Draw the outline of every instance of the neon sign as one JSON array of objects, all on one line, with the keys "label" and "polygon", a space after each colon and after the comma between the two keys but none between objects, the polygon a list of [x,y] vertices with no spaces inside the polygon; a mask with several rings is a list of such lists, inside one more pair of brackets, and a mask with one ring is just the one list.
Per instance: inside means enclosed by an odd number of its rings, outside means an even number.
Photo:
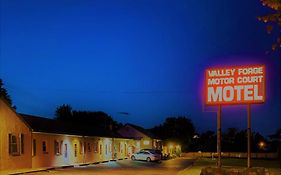
[{"label": "neon sign", "polygon": [[208,105],[231,104],[242,104],[265,103],[265,65],[251,65],[249,66],[240,66],[232,67],[216,68],[212,68],[206,69],[205,74],[205,103]]}]

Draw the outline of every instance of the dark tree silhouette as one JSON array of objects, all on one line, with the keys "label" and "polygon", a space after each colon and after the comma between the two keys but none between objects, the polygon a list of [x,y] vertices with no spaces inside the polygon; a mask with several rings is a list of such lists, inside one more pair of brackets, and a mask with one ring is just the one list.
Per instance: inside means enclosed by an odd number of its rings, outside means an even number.
[{"label": "dark tree silhouette", "polygon": [[72,108],[69,104],[64,104],[58,107],[57,108],[55,112],[56,119],[58,120],[62,120],[71,121],[73,119]]},{"label": "dark tree silhouette", "polygon": [[73,126],[76,126],[82,128],[90,128],[101,129],[112,130],[116,130],[123,125],[113,120],[113,118],[106,113],[101,111],[82,111],[72,110],[71,106],[67,104],[63,104],[57,108],[55,113],[56,117],[56,119],[65,122],[69,122],[73,124]]},{"label": "dark tree silhouette", "polygon": [[181,144],[182,146],[182,150],[185,151],[189,150],[189,148],[191,145],[192,139],[195,132],[195,128],[192,122],[189,118],[180,116],[181,117],[172,117],[166,118],[165,122],[162,124],[151,129],[149,130],[153,133],[160,137],[161,139],[166,140],[170,140],[175,141]]},{"label": "dark tree silhouette", "polygon": [[0,79],[0,97],[5,99],[8,104],[13,108],[16,109],[16,106],[13,106],[11,98],[7,91],[4,87],[4,85],[2,79]]},{"label": "dark tree silhouette", "polygon": [[199,136],[199,147],[198,151],[211,152],[216,152],[217,147],[216,142],[217,144],[217,137],[214,131],[209,131],[211,130],[207,131],[203,133]]},{"label": "dark tree silhouette", "polygon": [[278,35],[275,41],[272,45],[272,50],[274,51],[281,48],[281,38],[280,34],[281,30],[281,0],[261,0],[261,2],[263,6],[267,6],[268,8],[272,9],[273,12],[271,14],[267,14],[263,16],[259,16],[258,19],[258,20],[263,22],[266,23],[266,30],[268,34],[269,34],[273,33],[274,29],[278,34]]}]

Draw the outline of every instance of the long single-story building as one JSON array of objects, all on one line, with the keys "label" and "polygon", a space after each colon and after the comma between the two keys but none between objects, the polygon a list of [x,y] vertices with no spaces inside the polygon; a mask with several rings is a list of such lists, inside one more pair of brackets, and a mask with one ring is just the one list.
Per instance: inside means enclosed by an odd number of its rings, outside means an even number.
[{"label": "long single-story building", "polygon": [[76,128],[75,126],[55,120],[41,117],[22,114],[17,114],[14,109],[10,107],[4,99],[0,98],[0,170],[45,167],[52,167],[74,165],[89,163],[94,163],[129,158],[131,154],[145,148],[149,148],[162,149],[161,140],[152,137],[143,130],[134,137],[127,133],[135,132],[133,130],[139,127],[134,125],[125,125],[123,130],[122,127],[117,134],[111,131],[96,129],[94,128],[90,129]]}]

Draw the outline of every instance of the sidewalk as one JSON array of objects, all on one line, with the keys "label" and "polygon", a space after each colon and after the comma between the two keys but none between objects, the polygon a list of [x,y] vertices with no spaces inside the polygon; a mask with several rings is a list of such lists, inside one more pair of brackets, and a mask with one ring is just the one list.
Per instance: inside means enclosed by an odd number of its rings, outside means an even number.
[{"label": "sidewalk", "polygon": [[0,171],[0,175],[16,175],[20,174],[33,173],[35,172],[46,171],[55,169],[55,167],[46,167],[42,168],[32,168],[20,169],[16,169],[8,170]]},{"label": "sidewalk", "polygon": [[0,171],[0,175],[14,175],[25,174],[39,172],[52,170],[57,169],[67,168],[71,167],[75,167],[84,166],[92,164],[98,164],[103,162],[91,162],[89,163],[82,163],[71,165],[65,165],[54,167],[49,167],[33,168],[17,169],[6,170]]}]

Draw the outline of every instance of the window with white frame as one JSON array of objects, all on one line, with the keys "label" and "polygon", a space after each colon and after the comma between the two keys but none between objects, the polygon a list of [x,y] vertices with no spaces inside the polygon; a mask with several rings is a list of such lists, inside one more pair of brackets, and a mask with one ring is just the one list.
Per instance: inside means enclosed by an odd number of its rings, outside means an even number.
[{"label": "window with white frame", "polygon": [[12,155],[18,155],[19,153],[18,149],[17,136],[13,134],[10,134],[8,135],[9,139],[8,137],[9,141],[9,154]]}]

